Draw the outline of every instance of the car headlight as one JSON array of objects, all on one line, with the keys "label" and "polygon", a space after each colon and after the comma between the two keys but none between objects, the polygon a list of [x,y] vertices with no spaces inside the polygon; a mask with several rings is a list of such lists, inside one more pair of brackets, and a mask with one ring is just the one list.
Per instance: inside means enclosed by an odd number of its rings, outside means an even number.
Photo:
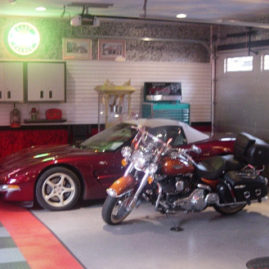
[{"label": "car headlight", "polygon": [[139,151],[135,151],[133,154],[132,159],[134,166],[137,170],[142,170],[144,168],[146,161],[145,157],[144,156],[143,152]]},{"label": "car headlight", "polygon": [[126,146],[127,147],[123,147],[121,151],[122,156],[126,159],[129,159],[131,155],[132,151],[132,149],[130,147]]}]

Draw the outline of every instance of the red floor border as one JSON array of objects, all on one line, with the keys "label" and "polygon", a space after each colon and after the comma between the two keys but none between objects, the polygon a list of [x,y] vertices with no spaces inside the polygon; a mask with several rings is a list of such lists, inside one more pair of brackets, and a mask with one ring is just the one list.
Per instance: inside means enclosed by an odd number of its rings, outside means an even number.
[{"label": "red floor border", "polygon": [[60,242],[49,229],[44,226],[33,214],[26,209],[16,205],[0,202],[0,221],[9,233],[31,268],[35,269],[58,268],[66,268],[79,269],[83,267]]}]

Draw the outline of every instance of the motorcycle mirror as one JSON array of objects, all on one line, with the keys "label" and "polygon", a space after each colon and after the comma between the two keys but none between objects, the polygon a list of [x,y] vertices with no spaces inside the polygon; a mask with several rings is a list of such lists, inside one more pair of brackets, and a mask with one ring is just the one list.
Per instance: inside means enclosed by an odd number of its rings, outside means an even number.
[{"label": "motorcycle mirror", "polygon": [[192,151],[198,154],[200,154],[202,152],[201,148],[197,147],[199,146],[193,145],[192,144],[191,149]]}]

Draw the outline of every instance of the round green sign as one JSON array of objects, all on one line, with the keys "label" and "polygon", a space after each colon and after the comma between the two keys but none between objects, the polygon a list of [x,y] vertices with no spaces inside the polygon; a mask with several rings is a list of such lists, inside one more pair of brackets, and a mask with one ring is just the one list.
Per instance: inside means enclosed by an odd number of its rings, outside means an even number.
[{"label": "round green sign", "polygon": [[16,54],[23,55],[28,55],[32,53],[37,49],[39,45],[40,39],[39,33],[35,26],[29,23],[22,22],[14,25],[10,30],[8,34],[8,43],[10,47]]}]

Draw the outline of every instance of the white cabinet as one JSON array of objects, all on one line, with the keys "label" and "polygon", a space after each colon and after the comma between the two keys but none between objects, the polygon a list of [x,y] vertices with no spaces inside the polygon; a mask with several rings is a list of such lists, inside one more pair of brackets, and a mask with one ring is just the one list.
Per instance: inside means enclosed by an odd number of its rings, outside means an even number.
[{"label": "white cabinet", "polygon": [[38,102],[42,101],[46,102],[61,101],[65,101],[65,62],[54,62],[50,63],[46,62],[40,63],[42,62],[32,62],[27,64],[27,101],[32,102],[38,101]]},{"label": "white cabinet", "polygon": [[0,62],[0,102],[23,102],[24,100],[24,95],[23,70],[23,63],[21,62]]}]

